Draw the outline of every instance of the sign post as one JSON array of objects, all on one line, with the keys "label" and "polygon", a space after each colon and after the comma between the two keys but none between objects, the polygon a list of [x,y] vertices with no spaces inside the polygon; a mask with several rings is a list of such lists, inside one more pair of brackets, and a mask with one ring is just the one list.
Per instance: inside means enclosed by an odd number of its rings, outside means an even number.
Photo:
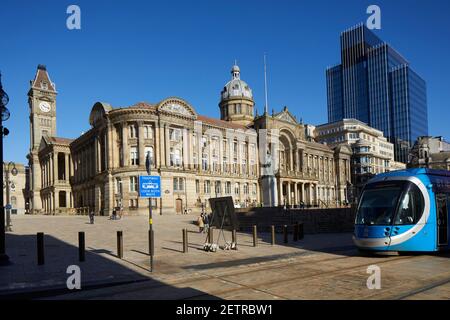
[{"label": "sign post", "polygon": [[151,155],[147,154],[146,159],[146,167],[148,176],[139,176],[139,191],[140,197],[145,198],[149,198],[149,244],[150,266],[150,272],[154,271],[153,270],[154,243],[153,223],[152,218],[152,198],[161,198],[161,180],[160,176],[151,176],[151,161],[150,156]]}]

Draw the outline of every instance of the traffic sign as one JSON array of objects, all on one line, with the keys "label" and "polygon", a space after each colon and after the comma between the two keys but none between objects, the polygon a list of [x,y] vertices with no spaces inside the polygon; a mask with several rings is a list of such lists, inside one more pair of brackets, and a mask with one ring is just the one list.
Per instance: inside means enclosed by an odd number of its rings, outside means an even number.
[{"label": "traffic sign", "polygon": [[139,191],[140,197],[145,198],[160,198],[161,196],[161,177],[159,176],[140,176],[139,179]]},{"label": "traffic sign", "polygon": [[11,204],[7,204],[5,207],[6,211],[7,210],[13,209],[12,208]]}]

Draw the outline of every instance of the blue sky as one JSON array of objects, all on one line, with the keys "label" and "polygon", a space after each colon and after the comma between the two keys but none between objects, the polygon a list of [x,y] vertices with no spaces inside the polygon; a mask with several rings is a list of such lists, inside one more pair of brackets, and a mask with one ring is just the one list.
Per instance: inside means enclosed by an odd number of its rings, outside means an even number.
[{"label": "blue sky", "polygon": [[[263,53],[267,52],[269,95],[269,107],[279,111],[286,104],[291,112],[308,123],[317,124],[327,122],[325,74],[326,67],[340,62],[339,39],[340,32],[367,19],[366,8],[372,4],[380,5],[382,15],[381,30],[376,30],[376,34],[399,51],[428,83],[429,134],[450,137],[449,79],[450,69],[450,27],[448,23],[450,4],[448,0],[421,1],[417,0],[375,1],[352,0],[276,1],[272,0],[220,1],[178,1],[96,0],[84,1],[44,0],[38,1],[2,0],[0,15],[0,67],[4,88],[10,97],[11,119],[4,124],[12,131],[5,141],[5,159],[23,163],[29,148],[29,130],[27,93],[38,64],[45,64],[59,93],[57,99],[57,136],[74,138],[89,128],[88,118],[91,107],[97,101],[104,101],[116,106],[127,106],[139,101],[157,102],[169,96],[176,96],[186,99],[201,114],[218,117],[219,94],[223,86],[230,78],[230,68],[236,58],[241,69],[241,77],[252,87],[258,111],[262,111],[264,103]],[[72,3],[81,7],[81,30],[66,29],[67,8]]]}]

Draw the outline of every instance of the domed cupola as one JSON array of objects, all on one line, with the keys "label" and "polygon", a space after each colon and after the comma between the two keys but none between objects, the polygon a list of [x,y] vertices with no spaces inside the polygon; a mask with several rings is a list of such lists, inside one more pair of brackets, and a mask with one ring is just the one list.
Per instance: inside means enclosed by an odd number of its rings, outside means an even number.
[{"label": "domed cupola", "polygon": [[240,79],[240,69],[235,63],[231,70],[232,79],[226,84],[221,92],[221,100],[219,104],[222,120],[230,121],[245,125],[248,125],[254,121],[254,104],[252,91],[246,82]]}]

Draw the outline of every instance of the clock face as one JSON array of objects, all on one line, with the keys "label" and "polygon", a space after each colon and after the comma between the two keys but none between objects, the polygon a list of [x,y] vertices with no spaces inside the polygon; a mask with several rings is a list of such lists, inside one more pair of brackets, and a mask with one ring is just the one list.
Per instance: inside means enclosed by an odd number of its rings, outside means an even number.
[{"label": "clock face", "polygon": [[49,103],[44,101],[42,101],[41,103],[40,101],[39,107],[41,110],[41,111],[45,112],[49,112],[51,109],[51,107]]}]

